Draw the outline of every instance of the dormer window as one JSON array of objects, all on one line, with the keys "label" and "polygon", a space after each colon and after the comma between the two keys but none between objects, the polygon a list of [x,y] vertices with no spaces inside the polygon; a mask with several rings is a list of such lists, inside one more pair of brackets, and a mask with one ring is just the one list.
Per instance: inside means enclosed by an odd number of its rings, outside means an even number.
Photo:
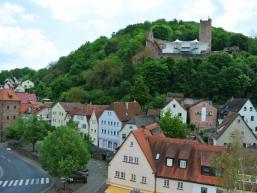
[{"label": "dormer window", "polygon": [[173,166],[173,159],[171,158],[166,158],[166,166],[171,167]]},{"label": "dormer window", "polygon": [[183,169],[185,169],[187,166],[187,161],[185,160],[180,160],[179,163],[179,167]]},{"label": "dormer window", "polygon": [[155,159],[158,160],[159,160],[160,156],[159,152],[158,154],[157,152]]}]

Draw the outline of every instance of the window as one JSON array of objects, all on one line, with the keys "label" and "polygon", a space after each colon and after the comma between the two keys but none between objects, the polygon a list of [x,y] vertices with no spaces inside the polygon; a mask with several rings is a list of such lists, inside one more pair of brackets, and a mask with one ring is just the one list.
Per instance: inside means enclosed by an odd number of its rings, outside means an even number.
[{"label": "window", "polygon": [[133,163],[133,157],[131,156],[129,156],[129,162],[132,163]]},{"label": "window", "polygon": [[218,190],[217,188],[216,193],[223,193],[223,190],[219,189]]},{"label": "window", "polygon": [[157,152],[155,159],[158,160],[159,160],[160,156],[159,152],[158,154]]},{"label": "window", "polygon": [[14,121],[16,118],[16,116],[13,116]]},{"label": "window", "polygon": [[118,178],[120,177],[120,172],[119,171],[115,171],[115,177],[119,177]]},{"label": "window", "polygon": [[9,109],[9,105],[7,105],[7,111]]},{"label": "window", "polygon": [[86,129],[86,124],[82,124],[82,128]]},{"label": "window", "polygon": [[126,138],[126,134],[122,134],[122,139],[124,140]]},{"label": "window", "polygon": [[244,119],[244,116],[242,116],[242,119]]},{"label": "window", "polygon": [[251,121],[254,121],[254,116],[251,116]]},{"label": "window", "polygon": [[166,166],[172,167],[173,165],[173,159],[169,158],[166,158]]},{"label": "window", "polygon": [[255,127],[255,131],[257,132],[257,127]]},{"label": "window", "polygon": [[128,161],[128,156],[124,155],[124,157],[123,161],[126,162]]},{"label": "window", "polygon": [[244,111],[248,110],[247,109],[247,107],[244,107]]},{"label": "window", "polygon": [[173,104],[173,108],[176,108],[176,106],[177,105]]},{"label": "window", "polygon": [[147,180],[145,176],[142,176],[142,181],[141,182],[142,184],[146,184],[146,180]]},{"label": "window", "polygon": [[108,144],[108,148],[112,148],[112,142],[109,141]]},{"label": "window", "polygon": [[187,163],[186,160],[180,160],[180,162],[178,163],[180,163],[179,167],[182,168],[186,168]]},{"label": "window", "polygon": [[205,187],[201,187],[201,193],[207,193],[207,188]]},{"label": "window", "polygon": [[254,110],[253,109],[253,107],[250,107],[250,111]]},{"label": "window", "polygon": [[182,113],[178,113],[178,117],[181,117],[182,115]]},{"label": "window", "polygon": [[114,135],[116,135],[116,131],[114,131]]},{"label": "window", "polygon": [[121,179],[125,179],[125,172],[121,172]]},{"label": "window", "polygon": [[137,164],[138,164],[139,160],[139,158],[137,157],[134,158],[134,163]]},{"label": "window", "polygon": [[131,140],[130,145],[130,147],[133,147],[133,142]]},{"label": "window", "polygon": [[240,119],[238,119],[237,122],[240,123]]},{"label": "window", "polygon": [[9,120],[9,116],[7,116],[7,120]]},{"label": "window", "polygon": [[14,109],[16,109],[16,105],[15,104]]},{"label": "window", "polygon": [[164,187],[169,187],[169,179],[164,179]]},{"label": "window", "polygon": [[135,174],[131,174],[131,180],[132,182],[136,182],[136,175]]},{"label": "window", "polygon": [[177,184],[177,189],[182,190],[183,190],[183,182],[178,181]]}]

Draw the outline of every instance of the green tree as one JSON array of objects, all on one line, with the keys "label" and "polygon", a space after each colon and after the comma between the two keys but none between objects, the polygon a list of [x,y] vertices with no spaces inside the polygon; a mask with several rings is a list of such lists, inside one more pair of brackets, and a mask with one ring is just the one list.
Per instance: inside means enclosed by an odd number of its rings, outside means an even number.
[{"label": "green tree", "polygon": [[57,129],[51,133],[45,138],[40,146],[39,157],[40,162],[43,168],[45,169],[52,175],[60,177],[67,177],[74,172],[85,168],[86,164],[90,158],[90,154],[89,150],[88,145],[80,134],[76,130],[68,126],[64,126]]},{"label": "green tree", "polygon": [[172,116],[172,114],[168,111],[169,112],[165,112],[163,116],[162,114],[160,121],[160,125],[164,133],[167,137],[180,138],[186,138],[186,136],[188,132],[187,125],[183,123],[181,119],[177,116]]},{"label": "green tree", "polygon": [[50,131],[51,130],[51,126],[50,126],[44,121],[38,120],[36,116],[33,116],[26,119],[20,119],[17,124],[11,125],[5,128],[5,133],[10,137],[15,137],[25,143],[31,143],[32,145],[32,150],[34,153],[36,143],[41,140],[46,136],[47,136],[49,130]]},{"label": "green tree", "polygon": [[221,177],[219,183],[219,185],[226,189],[228,193],[233,193],[238,192],[238,193],[246,190],[245,182],[242,181],[242,179],[246,179],[246,175],[249,175],[253,177],[256,182],[257,171],[256,167],[257,159],[255,155],[251,151],[244,148],[241,134],[240,134],[239,130],[235,130],[231,135],[229,144],[226,152],[219,156],[213,155],[211,162],[213,168],[221,173]]},{"label": "green tree", "polygon": [[87,96],[87,94],[82,88],[78,87],[73,87],[68,90],[68,91],[63,93],[61,98],[65,101],[72,102],[85,102],[85,100]]},{"label": "green tree", "polygon": [[154,36],[156,38],[164,40],[168,40],[170,35],[171,31],[170,27],[166,25],[158,25],[154,26],[152,30],[153,30]]},{"label": "green tree", "polygon": [[137,78],[136,76],[133,86],[131,88],[131,97],[136,100],[142,105],[146,104],[149,100],[150,98],[149,89],[145,83],[143,78],[142,76],[138,76]]}]

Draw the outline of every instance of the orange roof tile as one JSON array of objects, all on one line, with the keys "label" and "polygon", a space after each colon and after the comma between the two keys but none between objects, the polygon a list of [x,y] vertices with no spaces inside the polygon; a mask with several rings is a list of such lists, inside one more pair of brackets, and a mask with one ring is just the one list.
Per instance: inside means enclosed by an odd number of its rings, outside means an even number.
[{"label": "orange roof tile", "polygon": [[[217,185],[219,181],[219,177],[213,176],[206,176],[201,173],[201,166],[210,166],[210,158],[214,155],[220,155],[225,152],[225,148],[220,146],[213,146],[199,143],[195,141],[187,139],[178,139],[168,138],[163,135],[151,135],[148,130],[138,129],[132,132],[135,137],[153,170],[157,176],[163,178],[167,178],[198,183],[213,185]],[[178,167],[180,158],[187,160],[187,167],[184,169]],[[173,159],[173,166],[171,167],[166,166],[165,160],[168,157]],[[158,161],[155,158],[156,154],[160,154]]]},{"label": "orange roof tile", "polygon": [[20,100],[17,96],[15,92],[11,89],[1,89],[0,92],[0,100],[5,101],[20,101]]}]

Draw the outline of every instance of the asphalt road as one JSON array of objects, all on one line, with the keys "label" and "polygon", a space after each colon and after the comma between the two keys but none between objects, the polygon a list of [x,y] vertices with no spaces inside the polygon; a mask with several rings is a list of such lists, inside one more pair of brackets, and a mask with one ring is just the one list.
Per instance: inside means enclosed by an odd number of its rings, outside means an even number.
[{"label": "asphalt road", "polygon": [[51,184],[49,176],[42,170],[39,168],[30,164],[22,159],[18,156],[14,154],[14,153],[3,148],[0,148],[0,193],[41,193],[48,188]]}]

